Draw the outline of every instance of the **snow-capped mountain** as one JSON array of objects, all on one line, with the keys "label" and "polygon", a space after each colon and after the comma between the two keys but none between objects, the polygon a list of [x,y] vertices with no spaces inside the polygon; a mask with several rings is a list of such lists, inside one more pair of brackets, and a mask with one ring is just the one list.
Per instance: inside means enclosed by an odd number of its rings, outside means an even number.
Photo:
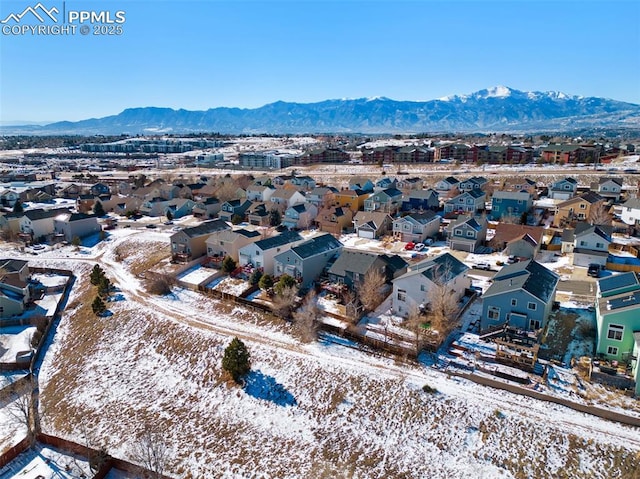
[{"label": "snow-capped mountain", "polygon": [[[566,130],[589,127],[640,127],[640,105],[595,97],[580,97],[558,92],[524,92],[504,86],[497,86],[466,95],[455,95],[429,101],[397,101],[382,97],[334,100],[305,104],[278,101],[255,109],[216,108],[205,111],[192,111],[152,107],[128,109],[117,115],[75,122],[59,122],[40,127],[25,127],[25,132],[36,134],[69,133],[106,134],[162,132],[214,131],[224,133],[320,133],[324,132],[397,133],[460,131],[523,131]],[[12,128],[3,127],[5,133]]]}]

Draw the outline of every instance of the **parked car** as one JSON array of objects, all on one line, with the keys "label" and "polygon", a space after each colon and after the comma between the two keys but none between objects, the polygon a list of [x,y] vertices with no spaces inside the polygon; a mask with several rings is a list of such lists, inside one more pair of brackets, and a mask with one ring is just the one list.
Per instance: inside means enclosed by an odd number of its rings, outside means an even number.
[{"label": "parked car", "polygon": [[155,224],[148,224],[147,223],[146,228],[153,229],[157,228],[157,225]]},{"label": "parked car", "polygon": [[509,256],[506,263],[511,264],[519,262],[520,259],[516,256]]},{"label": "parked car", "polygon": [[404,249],[407,251],[415,250],[414,249],[415,247],[415,243],[411,242],[410,242],[406,244]]},{"label": "parked car", "polygon": [[490,271],[491,269],[490,263],[482,262],[481,263],[477,263],[474,267],[474,268],[483,270]]},{"label": "parked car", "polygon": [[423,243],[417,243],[416,245],[415,243],[414,250],[417,251],[421,251],[425,249],[425,244]]},{"label": "parked car", "polygon": [[589,264],[587,272],[588,276],[594,277],[596,278],[600,277],[601,273],[604,268],[604,266],[600,264],[596,263],[593,263]]},{"label": "parked car", "polygon": [[169,220],[167,221],[166,221],[162,224],[167,225],[172,225],[174,224],[173,221]]}]

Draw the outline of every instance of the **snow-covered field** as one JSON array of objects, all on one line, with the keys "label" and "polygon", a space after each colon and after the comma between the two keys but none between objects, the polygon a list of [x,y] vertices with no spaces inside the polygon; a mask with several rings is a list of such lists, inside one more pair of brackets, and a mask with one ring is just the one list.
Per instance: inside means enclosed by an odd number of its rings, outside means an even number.
[{"label": "snow-covered field", "polygon": [[[111,455],[131,460],[131,453],[146,424],[160,430],[173,455],[168,468],[173,476],[183,478],[222,477],[318,478],[323,477],[396,478],[432,477],[436,478],[585,477],[632,477],[640,468],[640,436],[637,429],[597,418],[556,405],[481,386],[420,364],[408,364],[323,341],[304,346],[292,337],[287,324],[266,321],[260,315],[177,287],[169,297],[150,296],[132,271],[168,233],[117,228],[108,241],[77,252],[70,247],[29,257],[35,264],[72,269],[79,276],[39,374],[43,430],[84,444],[86,431],[93,446],[104,446]],[[91,312],[88,273],[98,260],[126,299],[108,303],[113,316],[97,318]],[[252,357],[252,371],[243,387],[228,384],[221,372],[221,360],[224,348],[234,335],[246,342]],[[374,247],[352,237],[342,237],[348,246]],[[225,277],[215,288],[240,288]],[[486,288],[487,278],[478,274],[473,283]],[[486,255],[465,258],[468,264],[487,260]],[[382,251],[402,253],[403,242]],[[562,258],[548,263],[559,269],[567,266]],[[424,384],[438,390],[434,395],[422,391]],[[429,247],[429,256],[442,248]]]}]

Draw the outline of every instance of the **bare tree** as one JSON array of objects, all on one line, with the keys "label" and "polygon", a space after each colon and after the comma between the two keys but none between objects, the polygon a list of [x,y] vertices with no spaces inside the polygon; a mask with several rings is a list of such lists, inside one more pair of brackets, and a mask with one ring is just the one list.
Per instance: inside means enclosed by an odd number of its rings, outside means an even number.
[{"label": "bare tree", "polygon": [[590,224],[597,225],[611,225],[612,221],[612,216],[609,209],[605,203],[599,203],[601,204],[595,205],[591,208],[588,220]]},{"label": "bare tree", "polygon": [[450,272],[446,265],[440,265],[433,279],[433,284],[429,290],[427,296],[429,305],[428,312],[428,317],[431,324],[431,335],[435,337],[438,342],[442,342],[456,326],[454,320],[459,310],[459,299],[455,291],[449,284]]},{"label": "bare tree", "polygon": [[214,195],[222,202],[223,202],[239,198],[237,192],[239,187],[235,181],[231,178],[223,178],[217,185]]},{"label": "bare tree", "polygon": [[371,269],[365,274],[364,279],[357,287],[358,298],[364,307],[366,311],[373,311],[383,300],[382,289],[386,282],[385,274],[381,270],[376,268],[377,269]]},{"label": "bare tree", "polygon": [[318,306],[318,301],[317,296],[314,290],[311,290],[307,295],[303,304],[297,311],[293,313],[294,323],[294,330],[303,342],[307,343],[315,341],[318,335],[319,321],[322,312]]},{"label": "bare tree", "polygon": [[461,193],[458,187],[456,186],[455,186],[451,188],[446,195],[446,198],[449,199],[455,198],[457,196]]},{"label": "bare tree", "polygon": [[405,324],[408,329],[415,334],[415,349],[417,355],[422,348],[422,340],[424,336],[425,331],[424,324],[426,323],[426,319],[416,304],[412,304],[409,309],[409,311],[405,321]]},{"label": "bare tree", "polygon": [[273,312],[275,314],[283,319],[289,319],[297,301],[297,288],[294,286],[290,286],[282,289],[281,294],[276,294],[273,300]]},{"label": "bare tree", "polygon": [[34,444],[36,435],[39,429],[39,420],[36,400],[34,394],[35,384],[33,376],[29,383],[12,394],[12,401],[7,405],[6,410],[13,423],[19,424],[23,426],[27,429],[27,434],[30,444]]},{"label": "bare tree", "polygon": [[352,323],[357,324],[361,316],[361,305],[359,300],[355,292],[350,289],[346,289],[342,295],[342,301],[345,306],[345,315]]},{"label": "bare tree", "polygon": [[143,477],[150,479],[162,479],[171,456],[171,451],[164,441],[163,436],[159,431],[157,427],[151,427],[147,425],[132,450],[133,459],[141,465],[146,471],[142,471]]}]

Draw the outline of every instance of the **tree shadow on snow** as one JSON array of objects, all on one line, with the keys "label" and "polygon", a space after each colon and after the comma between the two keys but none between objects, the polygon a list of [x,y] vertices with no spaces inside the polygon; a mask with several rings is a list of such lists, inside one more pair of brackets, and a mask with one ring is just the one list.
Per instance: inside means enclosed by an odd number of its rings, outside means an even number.
[{"label": "tree shadow on snow", "polygon": [[264,375],[261,371],[250,371],[244,378],[244,391],[249,395],[256,398],[269,401],[281,406],[296,406],[297,402],[292,394],[286,390],[284,386],[276,382],[273,377]]}]

